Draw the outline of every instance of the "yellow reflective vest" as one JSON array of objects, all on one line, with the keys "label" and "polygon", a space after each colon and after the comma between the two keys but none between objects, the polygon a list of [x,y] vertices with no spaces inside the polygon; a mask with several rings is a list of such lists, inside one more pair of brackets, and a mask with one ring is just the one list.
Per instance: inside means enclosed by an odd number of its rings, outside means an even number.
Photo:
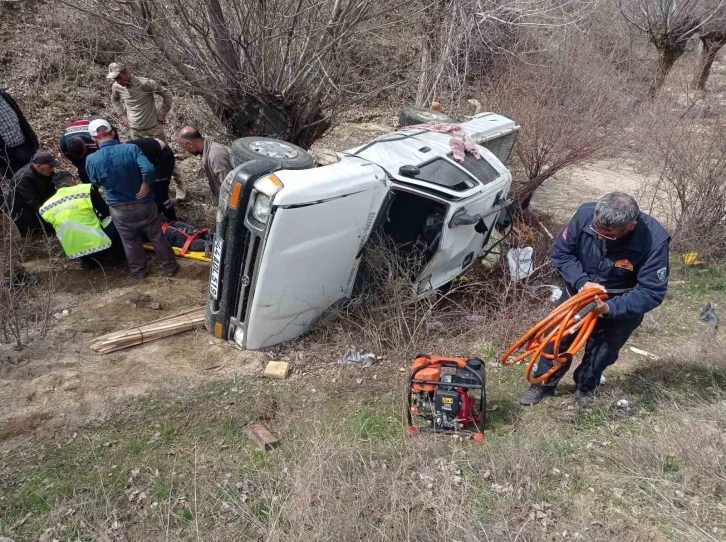
[{"label": "yellow reflective vest", "polygon": [[92,184],[80,184],[73,186],[59,188],[54,196],[47,200],[38,212],[44,220],[53,225],[57,236],[67,256],[71,259],[77,258],[101,251],[111,246],[111,240],[105,233],[93,208],[90,195]]}]

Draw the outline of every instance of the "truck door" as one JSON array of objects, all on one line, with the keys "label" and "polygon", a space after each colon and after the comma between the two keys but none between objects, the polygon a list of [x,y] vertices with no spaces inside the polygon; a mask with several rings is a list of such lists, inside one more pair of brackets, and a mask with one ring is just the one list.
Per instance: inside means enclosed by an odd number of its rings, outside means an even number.
[{"label": "truck door", "polygon": [[[439,250],[420,277],[418,291],[422,294],[431,289],[438,288],[452,280],[470,266],[479,255],[498,216],[498,212],[493,212],[505,203],[511,182],[511,175],[500,163],[494,162],[495,167],[484,158],[477,160],[467,155],[464,167],[481,182],[481,191],[470,196],[450,203],[444,226]],[[487,153],[491,161],[494,157]]]}]

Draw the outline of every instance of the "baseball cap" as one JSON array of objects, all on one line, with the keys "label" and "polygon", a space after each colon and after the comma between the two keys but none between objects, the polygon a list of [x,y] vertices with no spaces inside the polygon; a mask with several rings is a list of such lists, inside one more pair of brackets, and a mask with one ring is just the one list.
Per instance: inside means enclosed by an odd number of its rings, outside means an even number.
[{"label": "baseball cap", "polygon": [[54,157],[54,155],[48,152],[39,152],[34,155],[32,159],[32,163],[38,165],[51,165],[54,167],[59,167],[62,163]]},{"label": "baseball cap", "polygon": [[109,65],[109,72],[107,75],[107,79],[111,79],[115,80],[121,72],[122,72],[128,68],[123,64],[114,62]]},{"label": "baseball cap", "polygon": [[88,126],[88,130],[91,137],[94,137],[99,135],[103,135],[113,130],[109,122],[103,119],[96,119],[89,122]]}]

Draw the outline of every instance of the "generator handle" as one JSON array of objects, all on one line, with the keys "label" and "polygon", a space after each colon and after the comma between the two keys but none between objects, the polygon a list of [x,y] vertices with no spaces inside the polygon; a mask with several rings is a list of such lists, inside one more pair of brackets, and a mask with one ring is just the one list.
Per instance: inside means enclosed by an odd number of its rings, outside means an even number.
[{"label": "generator handle", "polygon": [[483,387],[482,384],[475,384],[457,383],[438,381],[415,379],[411,379],[409,383],[418,384],[441,385],[456,388],[476,389],[480,389]]}]

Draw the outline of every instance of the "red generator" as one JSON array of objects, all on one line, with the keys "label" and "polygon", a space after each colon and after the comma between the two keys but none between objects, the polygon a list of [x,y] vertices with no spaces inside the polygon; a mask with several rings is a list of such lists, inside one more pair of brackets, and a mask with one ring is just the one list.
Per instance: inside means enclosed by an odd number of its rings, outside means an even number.
[{"label": "red generator", "polygon": [[[484,437],[483,433],[486,401],[484,364],[480,359],[450,358],[435,356],[418,356],[411,367],[407,397],[408,409],[407,416],[409,433],[428,431],[448,433],[463,433],[470,436],[477,441],[482,441]],[[425,421],[425,425],[414,425],[414,417]]]}]

